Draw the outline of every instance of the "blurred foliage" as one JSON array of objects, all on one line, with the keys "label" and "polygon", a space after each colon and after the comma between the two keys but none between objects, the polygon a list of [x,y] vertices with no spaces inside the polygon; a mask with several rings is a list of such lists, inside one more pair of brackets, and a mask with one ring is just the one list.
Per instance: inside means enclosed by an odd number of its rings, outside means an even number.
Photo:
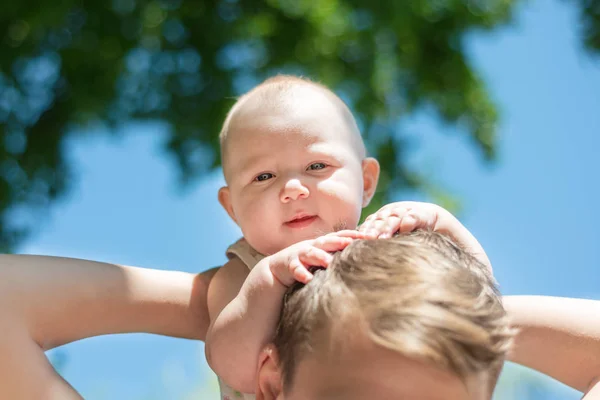
[{"label": "blurred foliage", "polygon": [[581,30],[582,28],[583,44],[591,51],[600,54],[600,0],[578,0],[581,15],[582,25]]},{"label": "blurred foliage", "polygon": [[[371,151],[380,161],[384,172],[373,208],[380,206],[392,190],[424,187],[424,179],[405,165],[406,140],[398,128],[398,119],[423,105],[431,106],[444,121],[460,125],[487,161],[494,158],[497,111],[482,80],[472,66],[462,44],[467,33],[477,30],[488,30],[510,21],[516,0],[434,0],[381,2],[354,0],[224,0],[202,1],[180,0],[82,0],[40,1],[6,1],[0,9],[0,136],[0,251],[11,251],[38,221],[23,215],[41,215],[72,183],[65,147],[65,139],[87,134],[90,127],[100,125],[111,129],[131,119],[161,119],[170,125],[169,139],[165,145],[166,153],[176,161],[182,184],[219,165],[217,133],[233,98],[268,76],[282,72],[306,75],[331,87],[353,107]],[[586,19],[598,26],[597,1],[580,0],[587,11]],[[598,32],[591,29],[585,32],[589,46],[598,48]]]}]

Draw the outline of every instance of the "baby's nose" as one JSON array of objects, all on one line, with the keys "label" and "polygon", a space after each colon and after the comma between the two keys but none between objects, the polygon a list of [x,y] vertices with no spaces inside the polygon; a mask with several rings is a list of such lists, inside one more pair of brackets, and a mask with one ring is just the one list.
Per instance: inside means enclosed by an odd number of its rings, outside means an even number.
[{"label": "baby's nose", "polygon": [[286,203],[290,201],[295,200],[302,198],[306,198],[309,196],[309,192],[308,188],[297,179],[289,179],[285,184],[281,192],[281,196],[280,197],[282,202]]}]

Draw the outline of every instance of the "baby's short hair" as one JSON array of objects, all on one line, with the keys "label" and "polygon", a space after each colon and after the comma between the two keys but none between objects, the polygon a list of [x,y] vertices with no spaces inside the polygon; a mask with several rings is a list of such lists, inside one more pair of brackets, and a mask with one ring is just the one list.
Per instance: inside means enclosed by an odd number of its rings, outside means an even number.
[{"label": "baby's short hair", "polygon": [[[326,86],[305,77],[290,75],[280,74],[267,79],[250,90],[238,98],[236,102],[229,111],[225,119],[221,130],[219,134],[219,139],[221,155],[221,160],[225,159],[225,150],[227,138],[230,130],[230,125],[232,120],[236,113],[248,99],[256,97],[256,100],[263,104],[277,104],[281,99],[290,94],[296,89],[303,86],[310,86],[318,89],[328,96],[341,107],[348,122],[358,130],[354,116],[344,101]],[[363,148],[362,139],[360,140]]]},{"label": "baby's short hair", "polygon": [[[279,94],[284,94],[291,89],[300,85],[313,85],[329,92],[331,92],[327,87],[304,77],[291,75],[286,75],[280,74],[267,79],[239,97],[236,102],[229,111],[226,117],[219,136],[219,141],[222,149],[223,148],[228,134],[230,121],[237,110],[243,103],[246,99],[255,94],[259,94],[264,93],[263,89],[268,88]],[[268,100],[268,98],[261,98],[261,100]]]},{"label": "baby's short hair", "polygon": [[318,349],[333,349],[346,341],[349,332],[356,332],[356,326],[363,326],[364,334],[377,345],[405,356],[438,366],[465,380],[472,375],[484,373],[490,388],[494,386],[512,339],[512,332],[493,277],[485,266],[446,237],[434,232],[419,231],[387,239],[355,241],[335,256],[328,269],[315,271],[314,279],[307,285],[295,284],[286,294],[280,320],[274,340],[279,356],[285,392],[292,387],[295,368],[305,355]]}]

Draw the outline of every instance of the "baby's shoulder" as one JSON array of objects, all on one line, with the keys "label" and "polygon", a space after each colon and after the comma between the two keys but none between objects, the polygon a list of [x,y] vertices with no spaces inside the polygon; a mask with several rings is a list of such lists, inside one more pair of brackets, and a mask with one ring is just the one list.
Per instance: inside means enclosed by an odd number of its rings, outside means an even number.
[{"label": "baby's shoulder", "polygon": [[244,263],[249,270],[250,270],[265,257],[257,251],[247,242],[245,238],[241,238],[227,248],[226,254],[229,260],[237,259]]}]

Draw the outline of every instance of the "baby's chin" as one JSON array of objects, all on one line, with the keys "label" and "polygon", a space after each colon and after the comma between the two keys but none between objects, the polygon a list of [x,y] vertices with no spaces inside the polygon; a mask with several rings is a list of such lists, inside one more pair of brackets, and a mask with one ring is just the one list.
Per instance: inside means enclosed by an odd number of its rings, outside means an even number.
[{"label": "baby's chin", "polygon": [[253,249],[264,256],[268,256],[276,253],[286,248],[295,243],[296,242],[290,242],[290,244],[281,241],[281,238],[273,238],[273,240],[269,241],[268,238],[263,237],[258,240],[252,240],[252,238],[247,238],[246,236],[246,240]]},{"label": "baby's chin", "polygon": [[335,231],[333,228],[329,230],[318,229],[298,231],[293,235],[289,235],[273,237],[271,241],[263,237],[253,243],[253,241],[246,238],[249,244],[258,252],[266,256],[274,254],[290,246],[305,240],[315,239],[324,235]]}]

